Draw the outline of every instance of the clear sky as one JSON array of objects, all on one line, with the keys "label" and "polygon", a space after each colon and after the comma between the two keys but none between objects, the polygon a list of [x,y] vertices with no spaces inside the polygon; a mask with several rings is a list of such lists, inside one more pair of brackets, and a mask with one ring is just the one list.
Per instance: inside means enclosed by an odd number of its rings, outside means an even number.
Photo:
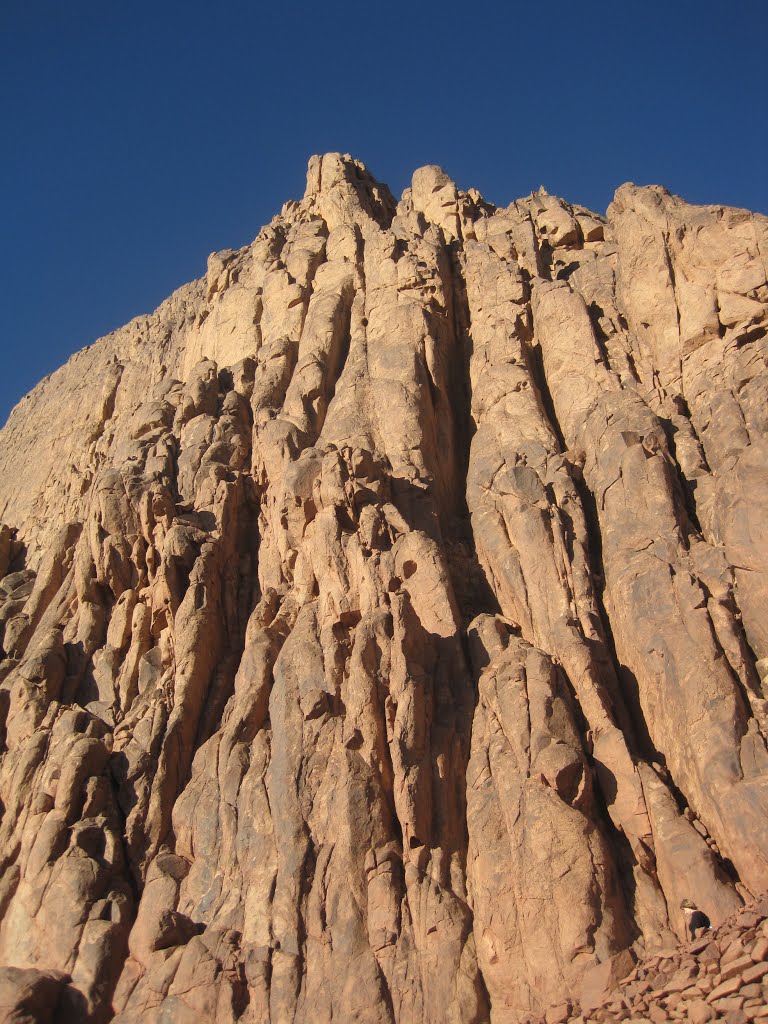
[{"label": "clear sky", "polygon": [[438,162],[464,189],[474,185],[490,200],[502,205],[539,187],[603,212],[621,182],[662,183],[694,203],[720,202],[768,212],[768,3],[764,0],[668,0],[522,3],[498,0],[383,2],[200,0],[0,0],[0,193],[2,197],[0,423],[20,397],[76,350],[157,304],[179,284],[202,275],[209,251],[247,244],[287,199],[302,195],[307,159],[313,152],[350,151],[399,194],[417,166]]}]

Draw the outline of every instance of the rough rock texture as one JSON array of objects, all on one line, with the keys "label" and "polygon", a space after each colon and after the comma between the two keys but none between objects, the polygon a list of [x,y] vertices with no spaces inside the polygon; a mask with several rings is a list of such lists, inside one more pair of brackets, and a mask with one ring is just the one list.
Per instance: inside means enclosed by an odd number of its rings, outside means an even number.
[{"label": "rough rock texture", "polygon": [[635,965],[626,960],[627,952],[593,968],[585,976],[575,998],[550,1007],[544,1017],[532,1018],[539,1024],[583,1024],[587,1021],[604,1024],[629,1020],[643,1024],[664,1024],[668,1021],[685,1021],[696,1024],[719,1020],[734,1024],[768,1020],[768,899],[763,898],[731,916],[715,931],[699,929],[695,940],[676,948],[664,949]]},{"label": "rough rock texture", "polygon": [[311,160],[306,190],[244,249],[211,255],[206,277],[177,291],[159,308],[79,353],[17,405],[0,437],[0,947],[0,998],[7,1018],[144,1022],[369,1022],[377,1024],[513,1024],[575,998],[588,978],[614,983],[633,961],[686,939],[681,899],[692,898],[717,926],[768,885],[768,617],[768,218],[735,209],[692,207],[658,187],[620,187],[605,219],[541,192],[498,210],[433,167],[420,168],[399,203],[355,160],[333,154]]}]

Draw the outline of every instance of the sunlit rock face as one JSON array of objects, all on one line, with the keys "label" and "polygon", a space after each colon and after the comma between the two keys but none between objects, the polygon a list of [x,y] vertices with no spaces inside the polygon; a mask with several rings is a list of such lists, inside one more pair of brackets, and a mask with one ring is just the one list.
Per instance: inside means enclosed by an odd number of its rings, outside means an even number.
[{"label": "sunlit rock face", "polygon": [[289,202],[248,248],[211,255],[206,277],[177,291],[158,309],[80,352],[18,404],[0,438],[0,1004],[11,1020],[155,1022],[364,1022],[372,1024],[516,1024],[576,995],[598,965],[622,963],[688,938],[681,900],[690,897],[716,926],[768,885],[768,775],[766,681],[768,673],[768,219],[741,210],[690,206],[658,187],[621,186],[605,219],[540,191],[503,209],[459,188],[437,167],[420,168],[399,202],[358,161],[333,153],[310,161],[305,198]]}]

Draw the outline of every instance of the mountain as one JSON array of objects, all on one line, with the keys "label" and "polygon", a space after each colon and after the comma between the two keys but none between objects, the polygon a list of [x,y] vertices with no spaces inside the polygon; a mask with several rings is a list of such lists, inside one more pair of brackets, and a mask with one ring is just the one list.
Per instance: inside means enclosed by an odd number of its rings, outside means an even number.
[{"label": "mountain", "polygon": [[768,887],[768,368],[768,218],[733,208],[691,206],[660,187],[621,186],[604,218],[541,191],[498,209],[433,166],[418,169],[399,203],[357,160],[332,153],[310,161],[306,188],[245,249],[212,254],[205,277],[72,358],[17,405],[0,436],[0,996],[8,1020],[155,1022],[365,1022],[369,1024],[510,1024],[538,1017],[601,977],[688,939],[687,898],[717,927]]}]

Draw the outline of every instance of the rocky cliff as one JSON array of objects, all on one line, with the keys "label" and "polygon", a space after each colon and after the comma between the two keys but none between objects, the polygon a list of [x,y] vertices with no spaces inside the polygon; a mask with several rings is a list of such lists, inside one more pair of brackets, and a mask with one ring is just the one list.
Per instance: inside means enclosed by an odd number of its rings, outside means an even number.
[{"label": "rocky cliff", "polygon": [[149,1022],[369,1022],[373,1024],[515,1024],[570,998],[595,973],[686,939],[682,898],[692,899],[717,926],[768,885],[768,368],[768,218],[725,207],[693,207],[659,187],[620,187],[605,219],[540,191],[501,210],[457,186],[436,166],[419,169],[399,202],[356,160],[332,154],[310,161],[305,198],[288,203],[248,248],[211,255],[206,277],[179,290],[157,309],[77,354],[17,405],[0,437],[0,984],[0,1002],[31,1020]]}]

